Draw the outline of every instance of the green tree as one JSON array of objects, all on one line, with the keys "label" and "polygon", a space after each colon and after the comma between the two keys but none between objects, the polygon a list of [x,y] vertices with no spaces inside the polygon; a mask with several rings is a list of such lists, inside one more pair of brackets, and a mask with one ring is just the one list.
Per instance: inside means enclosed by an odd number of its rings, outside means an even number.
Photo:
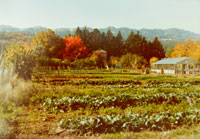
[{"label": "green tree", "polygon": [[160,59],[165,57],[165,52],[161,43],[156,36],[154,40],[151,44],[150,42],[150,46],[152,51],[150,51],[151,55],[151,57],[156,57]]},{"label": "green tree", "polygon": [[82,38],[82,31],[78,26],[77,28],[74,35],[79,38]]},{"label": "green tree", "polygon": [[32,48],[30,44],[20,43],[12,43],[11,45],[7,46],[3,53],[5,68],[9,70],[11,68],[13,68],[15,72],[18,76],[20,78],[26,79],[30,79],[33,72],[33,68],[35,67],[36,61],[35,62],[36,55],[34,53]]},{"label": "green tree", "polygon": [[81,38],[84,43],[88,48],[89,49],[90,49],[89,46],[89,40],[90,34],[86,27],[84,27],[82,31],[82,35]]},{"label": "green tree", "polygon": [[112,56],[116,56],[119,57],[123,55],[124,54],[125,54],[123,45],[124,43],[122,36],[120,30],[115,38],[115,41],[114,48]]},{"label": "green tree", "polygon": [[114,50],[114,44],[115,38],[112,33],[110,29],[108,29],[105,35],[106,39],[105,46],[106,46],[105,51],[106,49],[108,57],[109,59],[111,55],[112,57]]},{"label": "green tree", "polygon": [[92,48],[92,52],[93,51],[100,49],[101,49],[102,43],[102,39],[100,31],[98,29],[94,29],[92,33],[91,31],[90,39]]},{"label": "green tree", "polygon": [[98,34],[99,31],[98,30],[91,32],[90,33],[86,27],[84,27],[81,34],[80,38],[87,47],[90,54],[95,50],[97,49],[96,46],[97,48],[95,40],[97,40],[95,36],[99,36],[95,34]]},{"label": "green tree", "polygon": [[107,41],[106,36],[104,32],[102,32],[101,37],[101,49],[106,50],[107,45],[106,47],[107,44]]},{"label": "green tree", "polygon": [[150,47],[149,48],[149,44],[146,39],[146,38],[141,36],[138,31],[137,34],[134,34],[132,31],[127,38],[125,44],[126,48],[125,48],[127,52],[134,54],[136,54],[140,56],[143,56],[148,62],[151,57],[151,49],[149,49]]},{"label": "green tree", "polygon": [[33,44],[35,47],[36,52],[39,57],[42,56],[47,56],[49,58],[62,58],[62,56],[61,54],[65,47],[65,43],[64,43],[63,39],[62,39],[51,30],[49,28],[48,31],[42,31],[36,34],[33,39]]},{"label": "green tree", "polygon": [[140,53],[141,49],[140,47],[142,39],[143,38],[139,35],[139,31],[137,34],[134,34],[134,32],[131,32],[127,38],[126,42],[125,43],[126,47],[127,45],[128,51],[128,52],[134,54],[141,55],[141,51]]}]

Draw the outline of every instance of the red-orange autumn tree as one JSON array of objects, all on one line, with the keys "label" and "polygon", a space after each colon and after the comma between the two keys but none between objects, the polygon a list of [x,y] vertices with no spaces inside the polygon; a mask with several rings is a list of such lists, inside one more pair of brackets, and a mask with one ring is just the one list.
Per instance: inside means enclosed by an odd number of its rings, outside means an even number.
[{"label": "red-orange autumn tree", "polygon": [[64,41],[66,46],[65,49],[65,51],[63,53],[63,57],[64,59],[68,59],[69,61],[73,61],[77,59],[79,59],[86,58],[88,54],[88,48],[86,47],[81,39],[77,37],[70,37],[66,38],[63,38]]}]

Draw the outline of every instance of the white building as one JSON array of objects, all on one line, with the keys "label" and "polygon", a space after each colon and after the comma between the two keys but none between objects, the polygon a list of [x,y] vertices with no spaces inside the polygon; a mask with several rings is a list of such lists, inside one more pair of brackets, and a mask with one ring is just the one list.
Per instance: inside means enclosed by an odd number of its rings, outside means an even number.
[{"label": "white building", "polygon": [[199,71],[200,67],[200,66],[197,61],[189,57],[183,57],[179,58],[169,58],[163,59],[152,64],[151,67],[151,71],[153,72],[167,74],[189,74],[194,73],[198,71]]}]

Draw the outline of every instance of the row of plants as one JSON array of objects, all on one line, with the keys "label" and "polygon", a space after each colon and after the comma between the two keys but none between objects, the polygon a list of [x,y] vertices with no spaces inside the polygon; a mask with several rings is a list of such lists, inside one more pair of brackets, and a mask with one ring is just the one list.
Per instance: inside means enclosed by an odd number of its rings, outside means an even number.
[{"label": "row of plants", "polygon": [[133,95],[126,93],[112,95],[106,96],[96,96],[86,95],[80,96],[82,95],[70,97],[55,98],[57,97],[47,98],[45,99],[42,106],[45,111],[56,113],[62,112],[66,112],[72,110],[84,109],[88,108],[92,110],[96,110],[103,107],[105,108],[108,107],[118,107],[124,109],[130,106],[132,107],[141,106],[146,106],[150,104],[155,104],[159,105],[164,103],[170,105],[175,105],[180,103],[183,101],[189,101],[191,100],[196,102],[197,104],[200,100],[200,93],[191,93],[185,92],[187,93],[172,93],[164,94],[166,93],[154,94],[147,94]]},{"label": "row of plants", "polygon": [[105,80],[107,79],[99,80],[87,80],[89,79],[81,80],[74,80],[66,79],[68,80],[59,79],[61,80],[56,79],[53,79],[49,80],[44,80],[41,82],[47,83],[51,85],[58,85],[56,84],[65,85],[83,85],[87,84],[92,85],[114,85],[119,84],[123,85],[128,84],[141,84],[141,82],[134,80]]},{"label": "row of plants", "polygon": [[188,83],[182,84],[184,83],[179,83],[175,84],[167,83],[153,84],[149,84],[149,83],[147,84],[133,84],[135,85],[131,84],[127,84],[123,85],[122,84],[112,85],[105,85],[107,86],[103,85],[99,85],[98,88],[108,89],[119,88],[145,88],[143,89],[150,88],[178,88],[189,87],[193,84]]},{"label": "row of plants", "polygon": [[[121,86],[126,85],[131,85],[135,87],[151,88],[162,87],[170,87],[174,88],[183,87],[187,87],[193,85],[198,85],[200,82],[200,81],[189,81],[191,82],[185,81],[170,81],[166,82],[156,81],[141,81],[133,79],[124,80],[122,79],[101,79],[101,77],[94,77],[92,78],[96,80],[90,80],[89,78],[83,77],[79,77],[84,79],[80,79],[72,77],[73,78],[52,78],[46,79],[38,78],[40,79],[36,81],[38,82],[42,82],[45,84],[56,85],[60,84],[58,85],[117,85]],[[77,80],[72,80],[72,79],[76,79]]]},{"label": "row of plants", "polygon": [[[131,73],[127,72],[123,72],[123,70],[118,71],[114,70],[116,71],[102,69],[96,70],[70,70],[72,69],[65,70],[59,69],[61,70],[55,70],[51,69],[47,70],[42,70],[42,68],[41,66],[40,72],[37,72],[33,74],[33,77],[34,79],[37,78],[43,79],[48,78],[64,78],[69,77],[67,78],[81,77],[88,78],[92,77],[107,78],[113,78],[113,76],[117,78],[129,77],[130,79],[130,76],[139,75],[142,73],[134,72],[132,71]],[[58,73],[59,71],[59,75]]]},{"label": "row of plants", "polygon": [[173,113],[167,112],[157,113],[147,112],[140,114],[135,114],[129,113],[125,115],[119,114],[113,115],[115,114],[109,115],[101,115],[94,117],[75,117],[66,119],[62,119],[58,124],[59,127],[67,129],[70,132],[75,132],[84,134],[87,133],[95,134],[104,133],[114,133],[122,131],[130,131],[139,132],[143,130],[153,130],[160,131],[173,129],[179,126],[196,124],[200,122],[200,118],[199,111],[197,110],[189,110],[191,111]]}]

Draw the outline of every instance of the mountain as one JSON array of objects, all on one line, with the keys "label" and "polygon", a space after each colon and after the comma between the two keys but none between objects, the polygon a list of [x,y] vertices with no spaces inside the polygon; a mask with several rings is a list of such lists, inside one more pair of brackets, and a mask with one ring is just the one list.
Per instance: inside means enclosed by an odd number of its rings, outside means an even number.
[{"label": "mountain", "polygon": [[120,31],[123,37],[126,38],[130,33],[132,30],[135,33],[139,32],[142,36],[144,36],[149,40],[151,40],[157,37],[161,40],[165,41],[166,40],[183,41],[187,39],[187,38],[196,39],[200,39],[200,34],[195,33],[181,29],[174,28],[166,29],[141,29],[139,30],[127,28],[125,27],[121,28],[107,27],[109,28],[100,29],[101,32],[106,32],[106,30],[110,29],[113,34],[115,35]]},{"label": "mountain", "polygon": [[20,29],[18,28],[7,25],[0,25],[0,32],[20,32]]},{"label": "mountain", "polygon": [[200,38],[200,34],[198,34],[188,31],[181,29],[173,28],[169,28],[171,29],[164,29],[166,30],[158,29],[141,29],[140,32],[142,35],[148,37],[146,38],[151,38],[157,36],[158,36],[160,40],[180,40],[182,41],[188,38],[194,39],[198,39]]},{"label": "mountain", "polygon": [[[128,28],[126,27],[117,28],[113,27],[109,27],[105,28],[100,28],[99,31],[102,32],[106,32],[109,28],[113,34],[116,36],[119,30],[124,38],[125,39],[130,33],[132,30],[134,33],[141,32],[139,33],[147,38],[145,39],[151,40],[157,37],[162,41],[168,41],[166,40],[177,41],[183,41],[187,39],[187,38],[196,39],[200,39],[200,34],[195,33],[181,29],[174,28],[166,29],[140,29],[140,30]],[[27,33],[33,35],[41,31],[46,31],[48,28],[37,26],[38,27],[24,28],[18,28],[6,25],[0,25],[0,32],[18,32]],[[53,29],[55,32],[57,34],[62,37],[63,37],[68,33],[72,34],[75,32],[76,28],[56,28],[58,29]],[[88,30],[92,32],[93,28],[87,27]],[[83,29],[82,27],[81,29]]]},{"label": "mountain", "polygon": [[34,27],[22,29],[21,30],[22,33],[27,33],[33,35],[34,35],[39,32],[42,31],[47,31],[48,29],[48,28],[37,26],[35,27]]}]

